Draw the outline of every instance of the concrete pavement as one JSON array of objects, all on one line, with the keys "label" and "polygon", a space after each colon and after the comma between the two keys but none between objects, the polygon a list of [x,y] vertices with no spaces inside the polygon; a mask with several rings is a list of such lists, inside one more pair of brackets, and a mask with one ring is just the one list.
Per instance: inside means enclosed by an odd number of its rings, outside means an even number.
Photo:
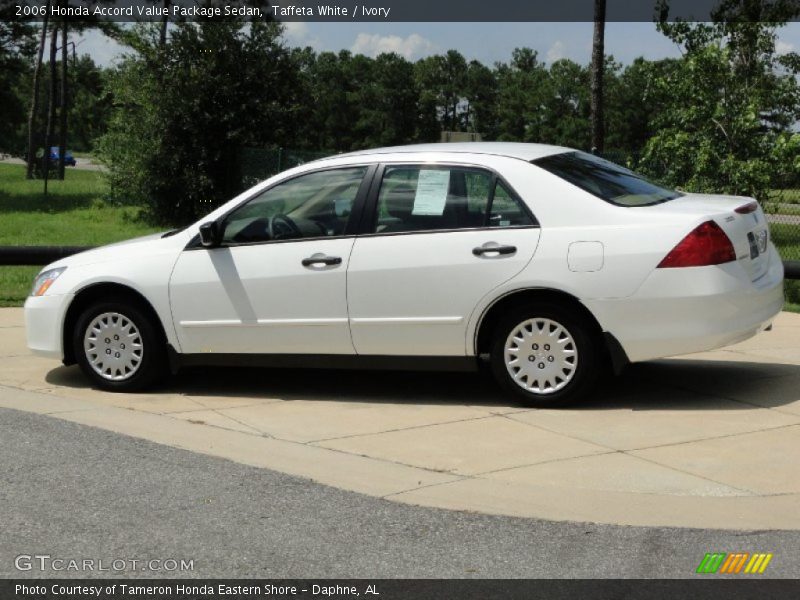
[{"label": "concrete pavement", "polygon": [[623,377],[609,383],[582,406],[571,410],[530,410],[513,404],[483,375],[278,370],[210,369],[186,371],[157,393],[122,395],[90,390],[77,368],[30,356],[25,348],[21,309],[1,309],[0,314],[0,406],[44,414],[254,466],[265,467],[346,489],[409,504],[514,516],[636,525],[744,529],[800,529],[800,480],[797,476],[800,446],[800,315],[781,313],[773,331],[724,350],[633,366]]}]

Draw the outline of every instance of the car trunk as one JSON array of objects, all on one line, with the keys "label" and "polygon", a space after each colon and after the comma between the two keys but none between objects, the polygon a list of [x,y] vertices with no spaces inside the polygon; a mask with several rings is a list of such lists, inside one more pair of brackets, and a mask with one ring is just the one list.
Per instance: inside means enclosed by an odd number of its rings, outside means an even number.
[{"label": "car trunk", "polygon": [[769,255],[768,251],[769,231],[765,216],[760,205],[756,205],[755,209],[743,214],[735,211],[756,201],[751,198],[734,196],[701,194],[685,194],[685,195],[665,203],[652,206],[653,210],[670,214],[684,214],[712,219],[722,228],[733,244],[737,259],[753,281],[763,276],[769,268]]}]

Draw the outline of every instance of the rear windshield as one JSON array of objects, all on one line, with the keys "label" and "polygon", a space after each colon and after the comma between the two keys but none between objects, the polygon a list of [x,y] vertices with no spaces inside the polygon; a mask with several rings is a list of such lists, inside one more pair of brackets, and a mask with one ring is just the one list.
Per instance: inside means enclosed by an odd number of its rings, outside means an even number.
[{"label": "rear windshield", "polygon": [[613,163],[590,154],[578,151],[552,155],[532,161],[532,163],[608,202],[625,207],[647,206],[667,201],[682,196],[679,192],[656,185],[631,171]]}]

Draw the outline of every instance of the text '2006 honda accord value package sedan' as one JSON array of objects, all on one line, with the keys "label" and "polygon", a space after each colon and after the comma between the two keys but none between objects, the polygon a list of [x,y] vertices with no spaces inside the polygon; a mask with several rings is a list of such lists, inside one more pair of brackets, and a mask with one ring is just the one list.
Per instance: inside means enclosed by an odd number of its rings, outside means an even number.
[{"label": "text '2006 honda accord value package sedan'", "polygon": [[472,143],[422,145],[362,151],[315,161],[280,174],[252,188],[187,228],[86,251],[49,265],[38,276],[25,306],[28,345],[34,352],[78,364],[98,388],[123,391],[145,388],[183,365],[199,364],[469,370],[488,360],[499,383],[528,404],[554,406],[585,395],[604,368],[620,369],[625,363],[712,349],[746,339],[769,326],[783,304],[783,270],[760,205],[751,198],[683,193],[660,187],[628,170],[594,156],[567,148],[534,144]]}]

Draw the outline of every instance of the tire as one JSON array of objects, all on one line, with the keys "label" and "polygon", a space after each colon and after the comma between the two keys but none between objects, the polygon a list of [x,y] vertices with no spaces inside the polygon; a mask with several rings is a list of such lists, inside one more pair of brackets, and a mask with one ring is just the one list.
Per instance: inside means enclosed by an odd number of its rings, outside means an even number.
[{"label": "tire", "polygon": [[579,312],[570,308],[543,302],[529,305],[513,311],[500,320],[494,332],[491,349],[491,366],[494,376],[501,386],[527,406],[542,407],[560,407],[573,403],[586,395],[593,387],[600,373],[602,363],[599,345],[591,325]]},{"label": "tire", "polygon": [[126,298],[111,298],[89,305],[78,318],[72,336],[74,355],[81,369],[95,387],[114,392],[129,392],[147,389],[162,380],[167,374],[167,362],[166,343],[160,329],[149,314],[141,305]]}]

